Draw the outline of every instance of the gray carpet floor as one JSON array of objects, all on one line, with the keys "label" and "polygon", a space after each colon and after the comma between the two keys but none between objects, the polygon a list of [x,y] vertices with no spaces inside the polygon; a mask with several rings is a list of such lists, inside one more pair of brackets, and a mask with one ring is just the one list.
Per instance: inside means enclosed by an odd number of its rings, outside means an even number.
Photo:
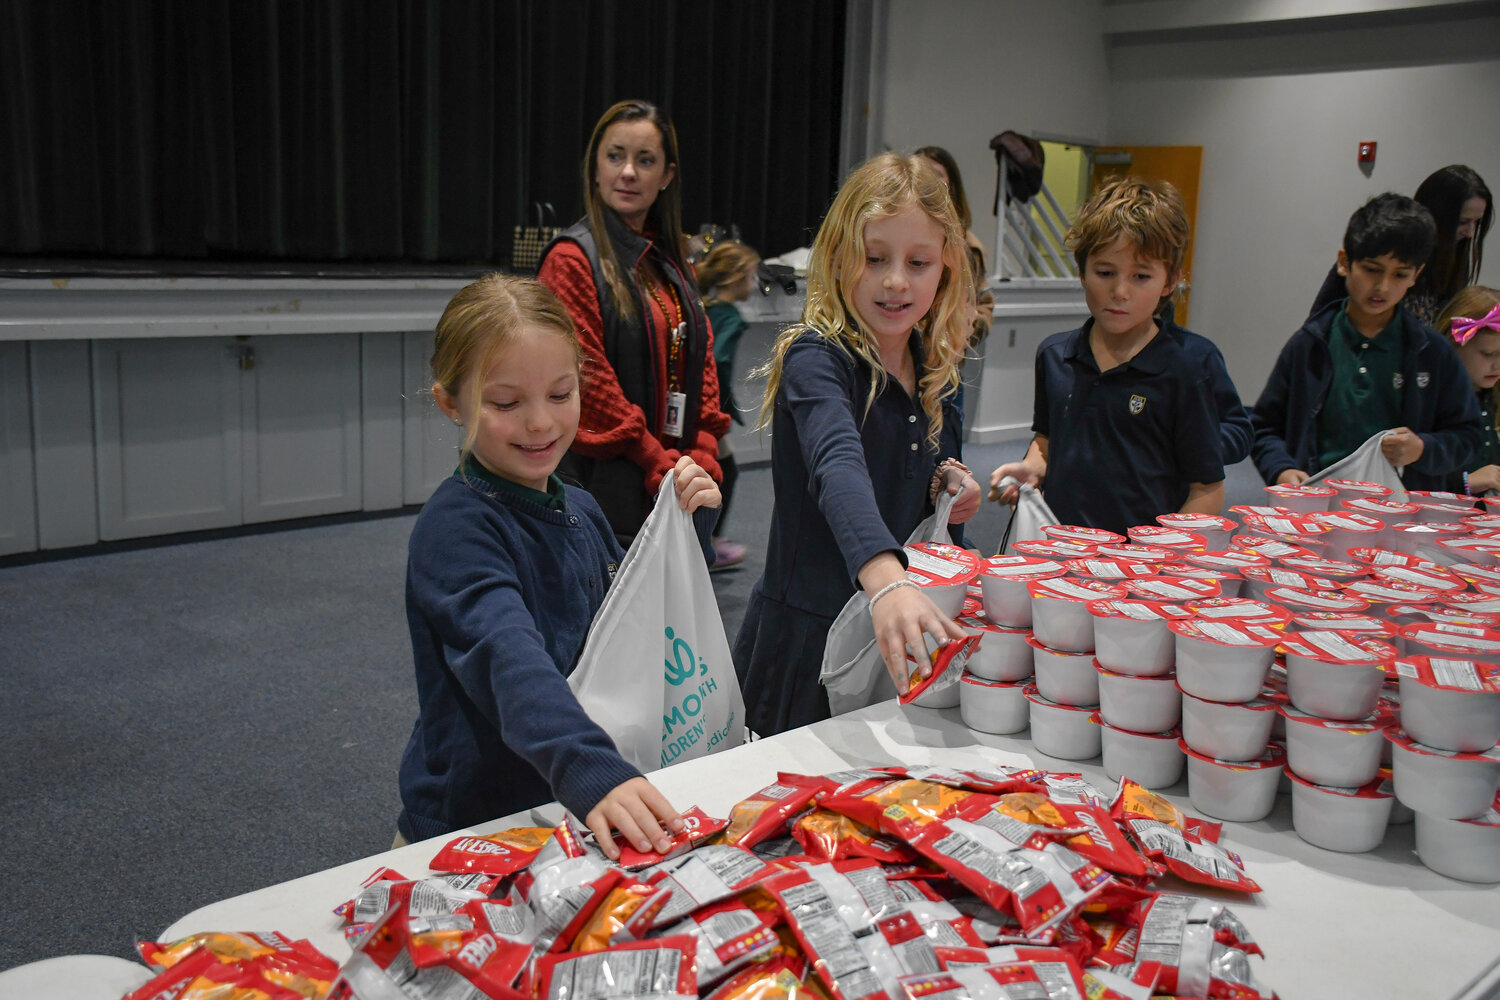
[{"label": "gray carpet floor", "polygon": [[[7,905],[0,908],[0,969],[62,953],[99,953],[134,958],[133,946],[198,906],[382,851],[391,841],[399,805],[394,774],[416,710],[403,603],[405,548],[414,514],[156,544],[127,551],[87,552],[56,560],[0,563],[0,807],[8,826],[0,869]],[[772,501],[768,466],[744,469],[724,534],[751,546],[744,564],[712,576],[728,634],[732,640],[759,572]],[[1009,514],[987,503],[969,527],[970,541],[988,554],[996,550]],[[1020,457],[1025,442],[968,447],[966,458],[982,479],[994,465]],[[1252,502],[1263,495],[1253,469],[1243,465],[1230,470],[1229,503]]]}]

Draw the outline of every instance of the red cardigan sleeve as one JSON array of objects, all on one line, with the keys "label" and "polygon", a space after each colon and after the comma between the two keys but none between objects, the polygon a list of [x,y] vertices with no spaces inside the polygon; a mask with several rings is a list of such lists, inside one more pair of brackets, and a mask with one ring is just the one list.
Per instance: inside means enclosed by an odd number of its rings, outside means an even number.
[{"label": "red cardigan sleeve", "polygon": [[679,452],[667,450],[650,431],[643,411],[627,399],[604,352],[602,322],[593,275],[583,248],[569,241],[558,242],[542,263],[537,279],[555,293],[573,318],[585,360],[580,425],[572,448],[580,454],[595,458],[627,457],[645,471],[647,491],[654,493],[666,471],[673,467]]}]

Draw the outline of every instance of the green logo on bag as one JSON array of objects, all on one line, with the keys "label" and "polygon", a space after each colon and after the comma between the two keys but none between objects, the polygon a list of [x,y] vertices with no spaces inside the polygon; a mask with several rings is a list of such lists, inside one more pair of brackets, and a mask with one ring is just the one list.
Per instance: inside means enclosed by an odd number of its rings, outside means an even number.
[{"label": "green logo on bag", "polygon": [[667,682],[674,686],[679,686],[700,672],[707,674],[707,662],[699,664],[690,644],[683,638],[675,636],[672,627],[666,627],[665,636],[671,643],[672,660],[664,660],[664,675]]}]

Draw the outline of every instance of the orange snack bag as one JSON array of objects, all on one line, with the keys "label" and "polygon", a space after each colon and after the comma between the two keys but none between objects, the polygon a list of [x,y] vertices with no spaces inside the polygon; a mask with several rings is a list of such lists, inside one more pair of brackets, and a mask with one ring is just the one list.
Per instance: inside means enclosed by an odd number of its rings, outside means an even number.
[{"label": "orange snack bag", "polygon": [[443,847],[428,863],[432,871],[463,873],[479,872],[492,875],[509,875],[529,865],[554,833],[548,828],[514,828],[479,837],[468,836],[456,838]]}]

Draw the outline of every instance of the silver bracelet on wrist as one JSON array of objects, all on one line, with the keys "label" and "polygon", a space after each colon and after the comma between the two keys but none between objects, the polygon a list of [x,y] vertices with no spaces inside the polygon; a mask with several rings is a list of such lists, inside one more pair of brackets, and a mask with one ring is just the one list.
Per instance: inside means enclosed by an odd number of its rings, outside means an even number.
[{"label": "silver bracelet on wrist", "polygon": [[869,602],[872,614],[875,605],[881,598],[896,589],[904,587],[917,587],[916,583],[908,578],[904,577],[885,586],[878,591],[871,597]]}]

